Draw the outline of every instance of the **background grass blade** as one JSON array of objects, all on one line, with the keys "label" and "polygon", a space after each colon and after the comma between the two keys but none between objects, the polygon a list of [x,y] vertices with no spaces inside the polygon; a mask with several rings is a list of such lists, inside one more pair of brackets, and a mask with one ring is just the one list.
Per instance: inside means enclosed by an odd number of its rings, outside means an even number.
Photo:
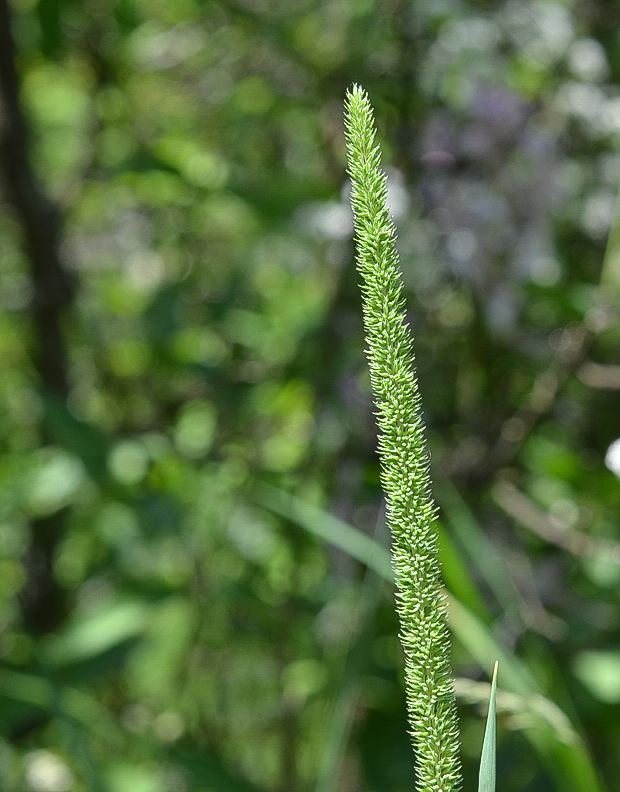
[{"label": "background grass blade", "polygon": [[468,505],[450,479],[441,469],[439,465],[433,465],[433,489],[446,523],[451,533],[456,539],[463,554],[474,566],[479,576],[485,581],[501,608],[518,623],[523,623],[522,615],[528,612],[528,607],[514,581],[510,570],[501,555],[486,534]]},{"label": "background grass blade", "polygon": [[300,526],[321,540],[326,541],[342,550],[375,572],[383,579],[393,583],[393,576],[389,551],[375,540],[345,522],[317,507],[311,505],[271,485],[262,483],[254,489],[255,500],[272,511]]}]

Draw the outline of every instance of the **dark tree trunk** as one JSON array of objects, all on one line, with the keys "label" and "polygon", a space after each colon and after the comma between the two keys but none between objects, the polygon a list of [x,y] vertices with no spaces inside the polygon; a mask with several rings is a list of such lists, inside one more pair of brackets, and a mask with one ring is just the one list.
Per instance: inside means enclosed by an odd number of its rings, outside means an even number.
[{"label": "dark tree trunk", "polygon": [[[6,0],[0,0],[0,176],[4,193],[22,227],[24,244],[28,259],[32,291],[30,310],[33,326],[33,359],[41,390],[45,396],[66,402],[69,389],[65,346],[62,330],[62,314],[73,298],[74,285],[61,260],[59,244],[60,234],[59,213],[46,195],[30,164],[27,125],[19,101],[18,79],[15,66],[15,45],[11,33],[9,8]],[[63,531],[64,520],[61,513],[32,521],[32,544],[25,559],[27,579],[21,598],[24,619],[28,627],[37,635],[55,629],[64,614],[63,592],[54,579],[52,568],[54,552]]]}]

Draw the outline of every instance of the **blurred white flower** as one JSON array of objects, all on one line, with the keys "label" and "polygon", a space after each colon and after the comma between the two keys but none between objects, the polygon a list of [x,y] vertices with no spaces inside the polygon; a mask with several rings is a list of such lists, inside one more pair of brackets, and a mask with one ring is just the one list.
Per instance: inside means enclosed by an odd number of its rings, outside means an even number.
[{"label": "blurred white flower", "polygon": [[353,217],[350,207],[344,203],[333,201],[315,202],[304,205],[298,212],[298,217],[303,227],[310,231],[332,239],[345,239],[351,236],[353,232]]},{"label": "blurred white flower", "polygon": [[620,437],[610,444],[605,455],[605,464],[607,468],[620,478]]},{"label": "blurred white flower", "polygon": [[575,42],[570,48],[568,52],[568,59],[570,68],[574,75],[583,80],[596,82],[603,79],[608,75],[609,69],[605,51],[601,44],[594,39],[586,38]]},{"label": "blurred white flower", "polygon": [[35,750],[25,755],[26,771],[26,780],[33,792],[67,792],[74,786],[74,778],[68,767],[57,755],[45,750]]}]

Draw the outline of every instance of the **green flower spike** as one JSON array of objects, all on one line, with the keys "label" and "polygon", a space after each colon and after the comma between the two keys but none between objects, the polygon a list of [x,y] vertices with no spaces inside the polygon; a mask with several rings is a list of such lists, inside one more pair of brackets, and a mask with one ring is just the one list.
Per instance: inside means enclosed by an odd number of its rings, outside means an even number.
[{"label": "green flower spike", "polygon": [[431,496],[428,449],[425,438],[410,332],[406,323],[394,228],[386,203],[386,177],[380,167],[380,151],[376,143],[372,108],[364,90],[357,85],[347,93],[345,118],[349,172],[352,182],[352,202],[357,242],[357,266],[362,278],[363,313],[372,391],[377,410],[382,479],[392,537],[392,563],[395,576],[401,640],[405,657],[405,679],[409,718],[416,757],[417,789],[421,792],[450,792],[460,786],[459,736],[450,662],[450,645],[445,598],[442,593],[438,552],[438,535],[435,524],[436,509]]}]

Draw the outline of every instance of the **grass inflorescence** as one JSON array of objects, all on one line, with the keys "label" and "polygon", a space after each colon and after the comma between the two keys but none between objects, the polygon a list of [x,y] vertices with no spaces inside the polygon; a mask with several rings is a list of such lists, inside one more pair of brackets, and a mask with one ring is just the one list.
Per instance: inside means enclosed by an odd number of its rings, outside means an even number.
[{"label": "grass inflorescence", "polygon": [[356,85],[347,93],[345,122],[357,251],[357,267],[361,276],[365,334],[372,391],[377,413],[382,484],[386,496],[388,520],[392,536],[392,562],[397,590],[396,600],[400,623],[400,637],[405,657],[405,679],[409,719],[416,757],[417,788],[421,792],[450,792],[461,785],[457,716],[450,663],[450,644],[445,600],[441,585],[436,510],[431,493],[428,449],[425,437],[411,336],[406,320],[394,225],[387,206],[387,180],[381,168],[372,108],[364,90]]}]

